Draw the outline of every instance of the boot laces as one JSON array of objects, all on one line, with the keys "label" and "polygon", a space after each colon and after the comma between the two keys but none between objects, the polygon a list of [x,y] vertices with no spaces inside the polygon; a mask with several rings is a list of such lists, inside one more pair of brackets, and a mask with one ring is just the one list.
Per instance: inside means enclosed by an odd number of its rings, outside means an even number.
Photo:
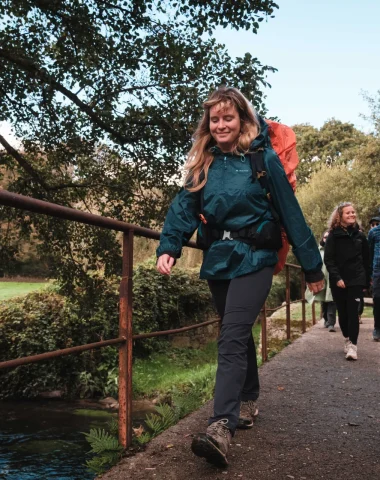
[{"label": "boot laces", "polygon": [[227,428],[228,420],[226,419],[222,419],[220,420],[215,422],[211,424],[208,428],[208,433],[215,434],[221,436],[227,437],[227,433],[229,432],[228,426]]}]

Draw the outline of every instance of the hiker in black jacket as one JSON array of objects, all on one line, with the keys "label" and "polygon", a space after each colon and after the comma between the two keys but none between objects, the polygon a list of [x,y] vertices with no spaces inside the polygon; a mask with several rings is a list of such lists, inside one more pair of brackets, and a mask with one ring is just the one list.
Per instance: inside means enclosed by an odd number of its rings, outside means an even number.
[{"label": "hiker in black jacket", "polygon": [[356,212],[351,202],[343,202],[333,212],[330,218],[329,225],[330,232],[326,242],[324,261],[329,274],[330,285],[333,297],[337,305],[340,326],[345,340],[344,350],[347,360],[357,360],[357,341],[359,333],[359,321],[358,306],[363,297],[363,290],[369,287],[370,272],[369,251],[368,242],[364,233],[360,231],[356,219]]}]

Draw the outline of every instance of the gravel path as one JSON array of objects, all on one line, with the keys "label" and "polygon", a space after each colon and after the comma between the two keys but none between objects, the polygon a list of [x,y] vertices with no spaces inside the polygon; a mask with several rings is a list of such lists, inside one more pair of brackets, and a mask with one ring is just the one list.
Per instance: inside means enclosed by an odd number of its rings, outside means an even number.
[{"label": "gravel path", "polygon": [[105,480],[167,480],[229,479],[272,480],[290,479],[305,480],[317,479],[338,480],[380,480],[380,343],[372,342],[373,319],[364,319],[359,338],[357,362],[345,361],[343,351],[343,338],[338,327],[337,333],[329,333],[320,322],[304,335],[259,369],[262,387],[259,406],[260,414],[252,430],[237,432],[232,441],[229,456],[229,467],[225,470],[217,469],[191,453],[190,448],[193,433],[205,430],[207,419],[212,409],[212,402],[187,417],[152,441],[145,452],[124,460],[101,478]]}]

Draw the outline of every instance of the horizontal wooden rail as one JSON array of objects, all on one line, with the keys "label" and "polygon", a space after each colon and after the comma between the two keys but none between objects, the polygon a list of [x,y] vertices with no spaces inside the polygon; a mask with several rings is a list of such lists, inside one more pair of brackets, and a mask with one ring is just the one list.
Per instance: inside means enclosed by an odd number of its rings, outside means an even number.
[{"label": "horizontal wooden rail", "polygon": [[[16,208],[67,220],[73,221],[99,227],[117,231],[126,232],[132,231],[136,234],[143,237],[158,240],[160,237],[160,232],[147,228],[95,214],[84,212],[80,210],[51,203],[14,193],[10,192],[6,190],[0,189],[0,204]],[[195,243],[190,241],[186,246],[193,248],[198,248]]]},{"label": "horizontal wooden rail", "polygon": [[72,354],[80,353],[84,351],[103,347],[111,345],[120,344],[126,342],[126,337],[119,337],[121,338],[112,339],[68,348],[25,357],[23,357],[3,362],[0,362],[0,369],[7,368],[15,367],[31,363],[35,363],[41,361]]},{"label": "horizontal wooden rail", "polygon": [[194,329],[209,325],[211,324],[220,322],[219,318],[213,320],[207,321],[202,323],[176,329],[163,331],[154,332],[139,334],[134,335],[133,338],[134,340],[138,339],[142,339],[155,337],[165,335],[169,335],[176,334]]}]

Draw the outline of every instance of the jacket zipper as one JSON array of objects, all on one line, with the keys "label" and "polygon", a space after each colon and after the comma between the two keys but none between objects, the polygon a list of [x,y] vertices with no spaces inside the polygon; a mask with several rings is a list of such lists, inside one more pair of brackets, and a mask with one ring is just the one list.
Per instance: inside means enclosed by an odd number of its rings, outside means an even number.
[{"label": "jacket zipper", "polygon": [[223,181],[223,188],[225,192],[225,178],[227,166],[227,158],[228,157],[224,156],[224,164]]}]

